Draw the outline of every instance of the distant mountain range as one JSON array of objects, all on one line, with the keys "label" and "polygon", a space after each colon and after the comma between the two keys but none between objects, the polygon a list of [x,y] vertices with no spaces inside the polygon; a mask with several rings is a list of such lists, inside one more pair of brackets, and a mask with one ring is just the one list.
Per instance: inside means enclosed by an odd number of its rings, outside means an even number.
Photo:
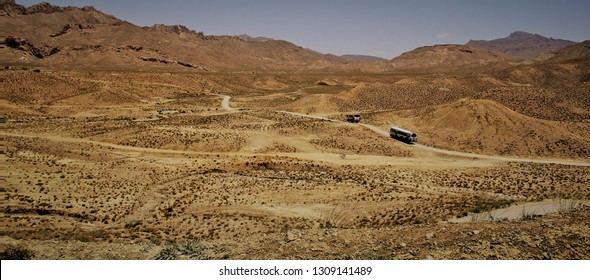
[{"label": "distant mountain range", "polygon": [[484,40],[470,40],[466,45],[506,54],[516,57],[526,59],[530,59],[545,53],[558,50],[571,45],[576,44],[576,42],[559,39],[549,38],[536,34],[531,34],[526,32],[519,31],[511,33],[508,37],[488,41]]},{"label": "distant mountain range", "polygon": [[252,38],[246,35],[238,36],[208,36],[180,25],[171,26],[159,25],[148,27],[140,27],[101,12],[91,7],[59,7],[43,3],[26,8],[11,1],[1,0],[0,34],[6,48],[0,49],[0,63],[11,65],[40,65],[65,68],[120,69],[132,70],[155,69],[218,70],[244,69],[266,71],[291,70],[289,71],[334,69],[339,70],[354,66],[346,59],[331,55],[327,55],[295,45],[287,41],[264,38]]},{"label": "distant mountain range", "polygon": [[[488,41],[471,41],[465,45],[444,45],[421,47],[388,61],[378,57],[362,55],[347,55],[339,56],[321,53],[301,47],[287,41],[246,35],[232,36],[212,36],[192,30],[182,25],[155,25],[148,27],[140,27],[99,11],[92,7],[60,7],[45,3],[26,7],[16,4],[14,0],[0,0],[0,65],[28,66],[35,67],[41,66],[70,69],[90,69],[144,71],[156,70],[215,71],[233,70],[264,71],[359,71],[364,72],[402,71],[433,72],[462,71],[482,71],[505,68],[517,65],[524,59],[536,57],[537,61],[561,61],[589,57],[586,45],[564,40],[548,38],[523,32],[515,32],[504,38]],[[582,47],[561,49],[567,46],[572,47],[578,45]]]},{"label": "distant mountain range", "polygon": [[459,72],[472,71],[484,68],[488,69],[496,69],[505,68],[510,66],[510,62],[516,59],[507,55],[496,53],[485,49],[477,48],[465,45],[448,44],[446,45],[440,45],[421,47],[401,55],[393,59],[389,62],[390,66],[393,71],[432,72]]},{"label": "distant mountain range", "polygon": [[388,60],[380,57],[379,57],[364,55],[359,55],[348,54],[340,56],[342,58],[349,61],[365,61],[365,62],[369,61],[378,62],[383,62]]}]

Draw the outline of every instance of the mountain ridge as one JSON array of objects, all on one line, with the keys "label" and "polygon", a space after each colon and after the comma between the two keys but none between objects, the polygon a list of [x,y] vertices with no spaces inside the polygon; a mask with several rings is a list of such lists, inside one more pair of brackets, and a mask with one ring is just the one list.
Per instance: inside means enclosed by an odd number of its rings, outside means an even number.
[{"label": "mountain ridge", "polygon": [[182,69],[213,70],[249,69],[260,71],[341,69],[348,67],[344,59],[324,54],[298,46],[288,41],[234,36],[215,36],[192,30],[182,25],[169,25],[158,24],[148,27],[140,27],[89,7],[83,8],[53,6],[46,2],[26,8],[11,1],[3,1],[4,16],[0,17],[0,36],[8,48],[0,51],[0,63],[11,65],[20,65],[43,66],[67,68],[78,68],[82,65],[94,69]]},{"label": "mountain ridge", "polygon": [[493,68],[505,68],[509,66],[509,61],[514,60],[512,57],[505,55],[492,52],[488,50],[464,45],[452,44],[442,44],[438,45],[420,47],[408,52],[406,52],[395,58],[389,61],[389,66],[395,71],[420,72],[442,72],[455,71],[460,72],[471,71],[484,68],[488,69]]},{"label": "mountain ridge", "polygon": [[[524,42],[550,42],[571,45],[571,41],[549,38],[520,31],[513,32],[508,37],[487,41],[472,40],[464,45],[451,44],[419,47],[390,60],[372,56],[351,54],[341,55],[325,54],[299,46],[288,41],[262,37],[252,37],[246,34],[238,35],[205,35],[203,31],[196,31],[182,25],[171,25],[157,24],[141,27],[102,12],[90,6],[81,8],[55,6],[45,2],[27,7],[16,4],[14,0],[0,0],[0,63],[10,65],[44,66],[62,68],[112,69],[137,70],[193,70],[216,71],[234,70],[273,71],[346,71],[377,72],[405,71],[414,72],[462,72],[485,71],[510,67],[523,63],[522,55],[513,55],[508,51],[496,50],[490,47],[499,42],[507,46],[518,43],[524,46],[520,50],[530,56],[533,50],[536,60],[526,63],[537,63],[550,58],[555,61],[561,56],[554,45],[549,52],[538,53],[546,49],[541,43],[529,48]],[[574,60],[578,54],[584,57],[584,49],[570,53],[569,57]],[[477,48],[478,43],[486,46]]]},{"label": "mountain ridge", "polygon": [[522,31],[515,31],[505,38],[501,38],[490,40],[471,40],[465,45],[480,48],[517,57],[523,59],[531,59],[542,54],[557,50],[569,46],[578,42],[560,39],[548,38],[538,34],[533,34]]},{"label": "mountain ridge", "polygon": [[18,4],[13,0],[0,0],[0,16],[6,16],[29,15],[37,14],[39,13],[50,14],[59,12],[63,12],[67,10],[78,9],[84,11],[98,11],[92,6],[85,6],[80,8],[73,6],[68,6],[62,7],[53,5],[47,2],[43,2],[27,7]]}]

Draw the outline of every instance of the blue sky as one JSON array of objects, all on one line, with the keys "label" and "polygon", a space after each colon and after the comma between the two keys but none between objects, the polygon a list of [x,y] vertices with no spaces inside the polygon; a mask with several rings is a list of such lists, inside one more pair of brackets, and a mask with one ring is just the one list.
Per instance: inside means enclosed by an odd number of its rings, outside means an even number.
[{"label": "blue sky", "polygon": [[[390,59],[404,52],[423,46],[447,43],[463,44],[472,38],[489,40],[504,37],[514,31],[524,31],[549,37],[579,41],[590,39],[590,0],[555,1],[547,0],[454,0],[446,1],[424,0],[405,1],[383,0],[288,0],[199,0],[193,1],[163,0],[103,0],[99,1],[81,0],[48,0],[52,4],[62,6],[93,6],[102,11],[140,26],[149,26],[156,23],[181,24],[209,35],[234,35],[245,34],[286,40],[323,53],[341,54],[361,54],[378,56]],[[18,4],[29,6],[41,1],[17,0]]]}]

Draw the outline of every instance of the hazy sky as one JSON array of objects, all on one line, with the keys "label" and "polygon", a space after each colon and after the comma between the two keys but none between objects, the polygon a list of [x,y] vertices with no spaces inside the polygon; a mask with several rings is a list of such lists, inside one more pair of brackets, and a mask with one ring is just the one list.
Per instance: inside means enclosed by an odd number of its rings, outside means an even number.
[{"label": "hazy sky", "polygon": [[[464,44],[470,39],[483,39],[487,40],[505,37],[513,31],[524,31],[549,37],[579,41],[590,39],[590,1],[586,0],[486,0],[457,0],[447,1],[425,0],[404,1],[382,0],[248,0],[200,0],[192,1],[170,0],[102,0],[98,1],[84,0],[48,0],[52,4],[62,6],[93,6],[102,11],[140,26],[149,26],[156,23],[181,24],[209,35],[234,35],[245,34],[286,40],[323,53],[341,54],[362,54],[378,56],[390,59],[402,53],[421,46],[448,43]],[[41,1],[17,0],[18,4],[29,6]]]}]

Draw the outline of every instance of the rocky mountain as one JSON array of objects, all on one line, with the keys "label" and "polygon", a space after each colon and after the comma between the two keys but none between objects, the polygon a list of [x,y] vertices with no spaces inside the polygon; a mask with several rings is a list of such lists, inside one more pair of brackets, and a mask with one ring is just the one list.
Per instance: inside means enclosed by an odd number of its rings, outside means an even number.
[{"label": "rocky mountain", "polygon": [[462,45],[447,44],[449,45],[438,45],[421,47],[401,55],[393,59],[389,63],[390,69],[394,71],[421,72],[446,72],[450,71],[457,72],[462,72],[486,69],[503,68],[508,67],[514,58],[509,56],[492,52],[488,50]]},{"label": "rocky mountain", "polygon": [[506,38],[489,41],[471,41],[466,45],[443,45],[423,47],[406,53],[390,61],[375,57],[356,55],[339,56],[321,53],[301,47],[287,41],[246,35],[232,36],[213,36],[178,25],[171,26],[158,24],[148,27],[140,27],[99,11],[92,7],[58,7],[45,2],[28,7],[16,4],[14,0],[0,0],[0,64],[10,66],[52,67],[59,68],[144,71],[157,70],[219,71],[228,70],[273,71],[358,71],[365,72],[402,71],[418,72],[473,71],[505,68],[514,65],[515,57],[530,57],[549,50],[554,51],[541,58],[565,57],[565,54],[556,53],[560,46],[571,45],[570,41],[547,38],[517,31]]},{"label": "rocky mountain", "polygon": [[[78,9],[74,7],[61,7],[52,5],[46,2],[41,3],[27,7],[17,4],[16,4],[15,0],[0,0],[0,16],[12,16],[12,17],[20,15],[31,15],[40,13],[47,14],[51,14],[59,12],[63,12],[67,10]],[[92,10],[96,10],[92,7],[88,6],[81,9],[87,11]]]},{"label": "rocky mountain", "polygon": [[205,39],[205,36],[203,32],[197,32],[186,27],[182,25],[170,25],[156,24],[150,27],[143,27],[144,30],[151,32],[158,32],[165,33],[174,34],[182,38],[189,38],[191,37],[201,39]]},{"label": "rocky mountain", "polygon": [[560,49],[576,43],[577,42],[559,39],[549,38],[536,34],[532,34],[525,32],[519,31],[511,33],[508,37],[488,41],[486,40],[471,40],[465,45],[469,46],[486,49],[494,52],[498,52],[525,59],[530,59],[542,54]]},{"label": "rocky mountain", "polygon": [[[334,69],[339,70],[351,67],[346,60],[335,56],[322,54],[296,45],[286,41],[266,38],[252,38],[248,36],[209,36],[180,25],[171,26],[159,25],[148,27],[140,27],[103,13],[91,7],[78,8],[74,7],[58,7],[47,3],[43,3],[29,7],[23,7],[9,0],[3,0],[0,24],[0,63],[7,65],[21,65],[72,68],[140,70],[166,69],[207,71],[212,70],[299,71]],[[353,65],[358,68],[363,66]]]}]

